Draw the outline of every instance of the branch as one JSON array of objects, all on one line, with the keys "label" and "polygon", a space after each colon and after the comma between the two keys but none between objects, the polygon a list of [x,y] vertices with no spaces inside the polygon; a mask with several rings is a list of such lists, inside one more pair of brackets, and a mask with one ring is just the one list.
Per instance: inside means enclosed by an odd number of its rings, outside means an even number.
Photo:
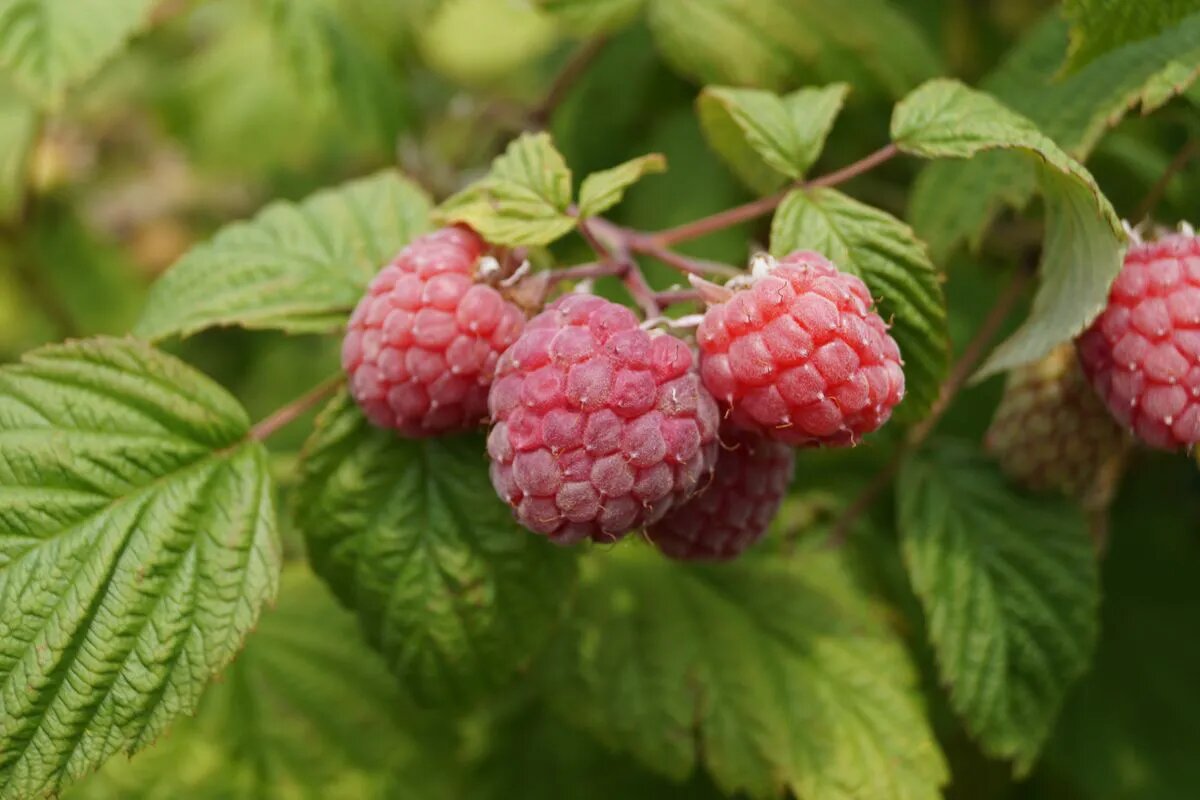
[{"label": "branch", "polygon": [[834,172],[808,182],[796,183],[777,193],[679,226],[647,235],[650,241],[658,246],[670,247],[773,212],[791,191],[798,188],[830,187],[841,184],[870,170],[898,155],[899,151],[895,145],[889,144],[854,163]]},{"label": "branch", "polygon": [[571,55],[555,77],[542,101],[528,113],[528,119],[531,126],[536,129],[544,128],[554,113],[566,98],[573,87],[603,50],[608,43],[608,37],[598,36],[583,42]]},{"label": "branch", "polygon": [[[592,218],[580,221],[578,229],[583,237],[602,260],[617,265],[620,271],[614,274],[618,274],[630,295],[640,308],[647,319],[656,318],[660,310],[652,289],[647,282],[629,249],[627,233],[624,229],[597,218]],[[608,237],[611,241],[607,242],[601,240],[600,236]]]},{"label": "branch", "polygon": [[1162,174],[1149,190],[1131,219],[1138,221],[1146,219],[1154,210],[1165,194],[1171,181],[1188,163],[1191,159],[1200,154],[1200,139],[1193,138],[1188,141],[1175,155]]},{"label": "branch", "polygon": [[305,414],[330,397],[343,385],[345,378],[342,374],[336,374],[302,396],[280,408],[253,426],[248,435],[248,439],[259,442],[264,441]]},{"label": "branch", "polygon": [[1029,270],[1020,269],[996,300],[988,314],[948,374],[927,417],[912,428],[906,438],[883,468],[846,509],[837,523],[829,540],[831,546],[839,546],[844,543],[853,525],[895,478],[906,455],[920,446],[930,435],[958,393],[965,385],[992,341],[1022,295],[1031,278]]}]

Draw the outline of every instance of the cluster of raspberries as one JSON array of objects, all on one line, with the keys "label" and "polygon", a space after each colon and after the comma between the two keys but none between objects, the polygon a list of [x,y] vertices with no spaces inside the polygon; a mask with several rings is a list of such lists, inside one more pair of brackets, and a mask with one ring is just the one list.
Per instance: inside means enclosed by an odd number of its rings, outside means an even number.
[{"label": "cluster of raspberries", "polygon": [[1131,436],[1151,447],[1167,450],[1191,449],[1200,439],[1200,240],[1190,230],[1145,242],[1137,241],[1130,249],[1110,290],[1106,306],[1072,348],[1065,345],[1039,362],[1012,371],[985,443],[1011,478],[1032,490],[1055,490],[1076,499],[1091,511],[1105,508],[1111,496]]},{"label": "cluster of raspberries", "polygon": [[884,424],[905,391],[900,353],[862,282],[811,251],[790,254],[707,310],[697,331],[698,353],[672,334],[646,329],[628,308],[591,294],[563,295],[529,320],[483,266],[489,246],[466,227],[450,227],[417,239],[378,274],[352,316],[342,354],[352,394],[371,422],[410,437],[434,436],[492,424],[487,442],[492,483],[522,525],[559,543],[614,541],[639,528],[667,556],[687,560],[732,558],[762,537],[778,509],[793,474],[793,446],[845,446]]}]

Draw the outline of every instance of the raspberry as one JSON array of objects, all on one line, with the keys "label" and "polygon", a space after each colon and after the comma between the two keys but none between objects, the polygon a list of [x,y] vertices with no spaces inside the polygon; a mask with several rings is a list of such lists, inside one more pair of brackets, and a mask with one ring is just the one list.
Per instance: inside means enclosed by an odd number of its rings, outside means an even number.
[{"label": "raspberry", "polygon": [[415,239],[388,265],[381,270],[352,314],[342,351],[342,365],[349,377],[350,392],[369,419],[379,427],[392,428],[409,437],[423,437],[470,429],[486,418],[488,390],[499,355],[515,341],[525,324],[522,311],[490,286],[475,282],[475,271],[486,244],[471,230],[452,226]]},{"label": "raspberry", "polygon": [[699,489],[692,498],[647,528],[647,536],[665,555],[681,560],[725,560],[734,558],[756,542],[764,535],[777,512],[792,478],[794,467],[794,451],[786,445],[726,424],[720,430],[721,447],[711,481]]},{"label": "raspberry", "polygon": [[689,347],[668,334],[653,335],[639,328],[636,317],[627,308],[595,296],[574,293],[560,299],[529,322],[519,340],[500,358],[489,400],[494,425],[488,439],[492,482],[499,495],[511,505],[520,524],[561,544],[590,539],[613,542],[634,528],[657,521],[670,509],[687,498],[710,473],[716,456],[719,416],[715,401],[701,385]]},{"label": "raspberry", "polygon": [[1012,371],[985,440],[988,449],[997,459],[1005,473],[1017,483],[1035,491],[1055,491],[1082,502],[1085,507],[1098,510],[1105,507],[1115,485],[1125,447],[1125,437],[1088,383],[1077,361],[1073,347],[1066,343],[1041,361]]},{"label": "raspberry", "polygon": [[701,373],[706,387],[730,409],[730,419],[738,426],[793,445],[851,445],[886,422],[905,389],[899,349],[883,320],[873,310],[869,290],[859,278],[842,272],[821,255],[801,250],[784,257],[745,290],[736,291],[728,301],[710,306],[696,332],[701,354]]},{"label": "raspberry", "polygon": [[1173,234],[1151,243],[1137,244],[1129,250],[1123,266],[1110,291],[1107,307],[1077,342],[1080,363],[1095,389],[1117,421],[1150,446],[1170,450],[1191,446],[1200,440],[1200,238]]}]

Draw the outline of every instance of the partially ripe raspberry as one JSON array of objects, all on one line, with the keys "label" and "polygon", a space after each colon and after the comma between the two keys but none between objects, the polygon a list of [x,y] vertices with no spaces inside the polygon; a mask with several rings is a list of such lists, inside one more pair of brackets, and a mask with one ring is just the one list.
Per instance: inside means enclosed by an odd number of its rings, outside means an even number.
[{"label": "partially ripe raspberry", "polygon": [[647,536],[657,548],[670,557],[682,560],[725,560],[734,558],[763,537],[776,514],[789,486],[794,471],[794,451],[788,446],[726,424],[720,430],[721,445],[712,479],[698,490],[692,498],[647,528]]},{"label": "partially ripe raspberry", "polygon": [[494,425],[488,438],[492,482],[499,495],[512,506],[519,523],[562,544],[589,538],[612,542],[635,528],[655,522],[707,480],[716,455],[719,417],[715,401],[700,383],[689,347],[670,335],[647,333],[627,308],[595,296],[575,293],[561,298],[527,324],[519,340],[500,358],[489,400]]},{"label": "partially ripe raspberry", "polygon": [[1170,450],[1188,447],[1200,441],[1200,240],[1193,236],[1171,235],[1154,242],[1132,246],[1110,291],[1107,307],[1077,342],[1080,361],[1093,386],[1117,421],[1150,446]]},{"label": "partially ripe raspberry", "polygon": [[899,350],[885,323],[873,310],[869,290],[859,278],[842,272],[820,254],[800,250],[781,259],[768,274],[757,278],[749,288],[736,291],[728,301],[710,306],[697,331],[704,385],[729,409],[731,421],[741,427],[793,445],[852,445],[887,421],[895,405],[902,400],[905,382]]},{"label": "partially ripe raspberry", "polygon": [[472,428],[486,420],[487,396],[498,357],[519,337],[525,317],[517,306],[505,300],[495,288],[475,281],[477,267],[486,244],[470,229],[450,226],[414,240],[376,276],[351,317],[342,352],[342,362],[353,397],[374,425],[395,429],[408,437],[425,437]]},{"label": "partially ripe raspberry", "polygon": [[1010,373],[1003,395],[985,439],[986,447],[996,458],[1004,472],[1018,484],[1036,491],[1054,491],[1077,500],[1088,510],[1099,510],[1106,507],[1116,484],[1125,447],[1125,435],[1096,395],[1080,368],[1073,347],[1066,343],[1040,361],[1015,369]]}]

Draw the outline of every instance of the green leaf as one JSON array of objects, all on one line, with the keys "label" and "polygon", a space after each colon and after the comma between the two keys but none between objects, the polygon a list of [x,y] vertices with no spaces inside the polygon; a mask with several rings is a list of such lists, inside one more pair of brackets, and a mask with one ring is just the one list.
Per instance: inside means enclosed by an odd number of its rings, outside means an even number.
[{"label": "green leaf", "polygon": [[833,552],[812,550],[791,561],[775,558],[746,560],[717,567],[695,567],[667,561],[647,547],[619,547],[592,561],[580,593],[575,625],[564,632],[546,669],[555,705],[611,747],[630,753],[650,768],[681,780],[703,762],[721,791],[771,799],[787,791],[806,800],[854,798],[860,800],[938,798],[946,776],[945,765],[920,704],[912,665],[900,641],[848,578]]},{"label": "green leaf", "polygon": [[1200,518],[1200,493],[1196,492],[1196,465],[1180,458],[1139,458],[1137,469],[1130,472],[1112,514],[1109,548],[1103,563],[1104,599],[1101,612],[1101,638],[1093,667],[1070,695],[1042,762],[1059,787],[1071,786],[1072,796],[1108,800],[1192,800],[1200,780],[1200,764],[1190,743],[1200,740],[1200,681],[1200,640],[1194,635],[1196,618],[1200,617],[1200,550],[1196,546],[1196,519]]},{"label": "green leaf", "polygon": [[513,702],[507,698],[502,713],[492,715],[486,730],[487,748],[479,759],[472,759],[462,784],[470,790],[459,795],[478,800],[618,800],[720,800],[724,797],[699,773],[686,783],[680,784],[649,770],[626,756],[612,751],[571,724],[571,720],[551,711],[540,700]]},{"label": "green leaf", "polygon": [[[353,617],[338,606],[327,590],[302,564],[283,569],[278,607],[263,615],[258,631],[220,681],[205,694],[195,718],[180,721],[163,740],[131,761],[113,760],[97,775],[81,782],[67,793],[68,800],[209,800],[353,800],[370,797],[444,797],[437,790],[455,775],[449,767],[450,737],[417,719],[378,656],[362,642]],[[407,792],[389,796],[387,787],[402,786]]]},{"label": "green leaf", "polygon": [[1014,759],[1017,772],[1024,774],[1035,761],[1052,728],[1069,686],[1087,669],[1096,643],[1099,590],[1096,559],[1081,512],[1060,499],[1026,497],[1012,492],[995,466],[962,445],[944,445],[911,457],[899,474],[897,515],[905,559],[915,591],[923,606],[942,681],[949,687],[951,703],[990,755]]},{"label": "green leaf", "polygon": [[949,351],[946,305],[939,275],[931,263],[925,247],[908,226],[884,212],[861,203],[831,188],[799,189],[789,193],[777,211],[772,225],[771,252],[779,257],[800,249],[817,250],[843,269],[864,279],[876,299],[878,311],[885,320],[892,320],[892,332],[905,363],[906,397],[898,412],[902,419],[915,420],[924,416],[936,398],[948,365]]},{"label": "green leaf", "polygon": [[845,6],[841,0],[651,0],[648,18],[660,51],[680,72],[704,84],[726,84],[783,91],[805,83],[827,83],[844,80],[856,86],[879,87],[896,97],[941,71],[937,54],[916,25],[889,0],[856,0],[852,24],[847,24]]},{"label": "green leaf", "polygon": [[1127,0],[1064,0],[1063,13],[1071,24],[1071,30],[1068,67],[1074,70],[1107,52],[1132,42],[1152,37],[1176,24],[1190,14],[1200,11],[1200,0],[1138,0],[1134,3]]},{"label": "green leaf", "polygon": [[632,22],[645,4],[647,0],[533,0],[534,6],[554,18],[567,29],[582,35],[592,35],[614,31]]},{"label": "green leaf", "polygon": [[277,49],[282,50],[300,94],[309,106],[327,105],[334,113],[347,118],[352,125],[377,131],[381,142],[391,148],[401,124],[404,95],[401,82],[396,81],[391,66],[373,44],[349,24],[347,9],[331,4],[326,0],[268,0],[265,6]]},{"label": "green leaf", "polygon": [[840,83],[818,88],[805,88],[782,97],[766,91],[723,87],[706,87],[697,100],[699,118],[709,143],[750,187],[765,194],[779,188],[787,177],[798,181],[819,157],[829,133],[850,89],[849,85]]},{"label": "green leaf", "polygon": [[444,222],[465,222],[491,242],[512,246],[548,244],[573,229],[577,221],[568,213],[572,198],[571,173],[560,153],[555,149],[551,137],[545,133],[526,133],[510,143],[505,153],[495,159],[487,177],[445,201],[437,210],[437,218]]},{"label": "green leaf", "polygon": [[648,174],[656,174],[666,171],[667,167],[666,159],[660,154],[649,154],[625,162],[613,168],[592,174],[586,177],[581,185],[578,216],[582,218],[598,215],[620,202],[626,189]]},{"label": "green leaf", "polygon": [[425,441],[400,440],[391,432],[372,427],[344,394],[327,409],[306,449],[296,514],[297,524],[307,539],[311,561],[347,607],[355,611],[367,636],[411,692],[426,702],[465,700],[501,685],[539,650],[562,611],[574,576],[571,554],[518,527],[488,482],[482,437],[472,435]]},{"label": "green leaf", "polygon": [[93,75],[144,23],[156,0],[93,0],[84,14],[77,0],[6,0],[0,7],[0,71],[8,74],[15,84],[43,105],[58,104],[65,89]]},{"label": "green leaf", "polygon": [[278,329],[293,333],[333,331],[339,329],[373,275],[413,238],[427,229],[430,203],[421,188],[391,171],[317,193],[301,203],[274,203],[251,220],[226,227],[210,241],[191,250],[155,284],[134,333],[151,340],[177,334],[185,336],[207,327],[236,325],[254,329]]},{"label": "green leaf", "polygon": [[[1139,102],[1158,103],[1164,79],[1172,82],[1172,91],[1183,91],[1196,72],[1180,83],[1176,64],[1200,64],[1200,15],[1191,16],[1179,26],[1156,37],[1117,49],[1064,79],[1059,74],[1067,42],[1066,24],[1053,14],[1026,36],[1002,65],[982,82],[980,87],[1032,121],[1075,159],[1084,160],[1105,132]],[[977,247],[993,218],[1005,206],[1024,208],[1039,186],[1035,165],[1028,159],[1012,153],[992,152],[965,162],[943,162],[929,165],[919,177],[910,201],[909,217],[914,227],[929,243],[936,259],[942,260],[964,240]]]},{"label": "green leaf", "polygon": [[0,85],[0,222],[12,219],[21,207],[28,178],[29,153],[34,143],[37,129],[37,115],[33,106],[16,92]]},{"label": "green leaf", "polygon": [[1021,328],[995,349],[976,375],[981,377],[1039,359],[1056,345],[1080,333],[1104,307],[1110,285],[1120,268],[1125,237],[1118,217],[1088,171],[1073,160],[1031,122],[989,96],[949,79],[936,79],[918,89],[896,106],[891,128],[894,141],[902,151],[929,158],[967,158],[984,151],[999,149],[1023,152],[1035,163],[1047,208],[1047,226],[1041,266],[1042,280],[1029,316]]},{"label": "green leaf", "polygon": [[277,585],[279,557],[265,449],[248,438],[249,421],[226,391],[180,362],[133,340],[98,339],[42,348],[0,372],[0,688],[0,798],[27,798],[52,793],[122,751],[131,753],[153,742],[176,716],[192,712],[208,679],[229,664]]}]

